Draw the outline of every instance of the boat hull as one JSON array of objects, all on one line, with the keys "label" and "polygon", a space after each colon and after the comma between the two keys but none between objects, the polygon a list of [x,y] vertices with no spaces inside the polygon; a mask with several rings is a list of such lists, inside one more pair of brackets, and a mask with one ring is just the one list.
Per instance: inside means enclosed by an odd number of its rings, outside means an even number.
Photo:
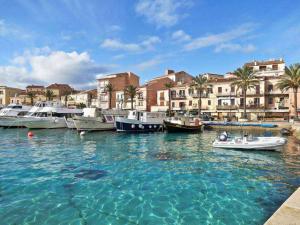
[{"label": "boat hull", "polygon": [[223,141],[215,140],[213,144],[213,147],[218,148],[228,149],[249,150],[279,150],[286,144],[286,140],[285,138],[271,137],[259,137],[252,141],[248,141],[235,139],[230,141]]},{"label": "boat hull", "polygon": [[32,119],[29,117],[1,117],[0,120],[0,127],[9,128],[23,128],[27,127],[25,125],[26,120],[27,121]]},{"label": "boat hull", "polygon": [[116,121],[116,128],[118,132],[156,132],[163,131],[163,124],[159,122],[155,123],[156,122],[142,122],[138,120],[129,119],[123,118],[118,118]]},{"label": "boat hull", "polygon": [[202,125],[194,126],[183,125],[170,122],[166,121],[164,121],[164,125],[167,131],[170,132],[201,132]]},{"label": "boat hull", "polygon": [[108,131],[115,130],[115,124],[113,123],[107,123],[102,121],[102,119],[98,118],[87,117],[83,117],[79,118],[78,117],[74,118],[74,124],[77,130],[80,131]]},{"label": "boat hull", "polygon": [[32,129],[50,129],[63,128],[67,128],[67,124],[66,123],[65,118],[57,117],[43,117],[39,118],[37,117],[30,120],[24,122],[24,124],[27,128]]}]

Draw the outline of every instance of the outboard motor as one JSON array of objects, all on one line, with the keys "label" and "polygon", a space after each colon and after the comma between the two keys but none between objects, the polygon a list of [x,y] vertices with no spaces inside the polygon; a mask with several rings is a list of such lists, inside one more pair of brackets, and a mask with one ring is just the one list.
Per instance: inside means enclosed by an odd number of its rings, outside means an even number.
[{"label": "outboard motor", "polygon": [[219,136],[219,140],[222,141],[226,141],[228,137],[228,135],[226,131],[224,132]]}]

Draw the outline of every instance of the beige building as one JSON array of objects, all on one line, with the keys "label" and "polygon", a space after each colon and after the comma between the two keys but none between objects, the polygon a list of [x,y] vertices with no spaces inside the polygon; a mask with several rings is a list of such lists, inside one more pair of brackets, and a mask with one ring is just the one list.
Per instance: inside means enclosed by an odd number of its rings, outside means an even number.
[{"label": "beige building", "polygon": [[[0,105],[7,105],[11,103],[13,103],[12,100],[12,98],[17,96],[18,94],[22,92],[22,90],[17,88],[13,88],[5,86],[0,86]],[[22,102],[17,102],[20,103]]]},{"label": "beige building", "polygon": [[61,102],[66,105],[66,106],[75,108],[80,106],[91,107],[96,107],[97,105],[97,89],[91,89],[93,90],[79,91],[79,92],[68,95],[62,96],[61,98]]},{"label": "beige building", "polygon": [[59,84],[56,83],[52,84],[47,87],[46,86],[46,90],[50,90],[52,91],[54,96],[54,100],[60,100],[61,96],[63,96],[67,94],[72,94],[70,93],[74,92],[74,89],[72,88],[67,84]]}]

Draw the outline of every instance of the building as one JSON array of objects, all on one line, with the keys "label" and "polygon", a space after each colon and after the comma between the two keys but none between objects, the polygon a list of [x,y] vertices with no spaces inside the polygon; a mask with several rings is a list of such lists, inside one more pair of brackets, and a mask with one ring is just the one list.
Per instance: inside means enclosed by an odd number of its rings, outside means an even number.
[{"label": "building", "polygon": [[[139,76],[131,72],[124,72],[122,73],[121,73],[106,75],[98,79],[97,82],[98,82],[97,87],[98,103],[98,107],[103,109],[114,108],[124,109],[124,106],[127,106],[128,104],[129,99],[125,98],[124,91],[124,90],[127,86],[132,85],[136,87],[139,87]],[[106,88],[107,84],[111,84],[113,88],[113,90],[111,98],[111,106],[109,106],[109,100],[110,98],[109,93]]]},{"label": "building", "polygon": [[[151,82],[155,81],[158,83],[155,90],[156,94],[152,94],[152,101],[150,107],[152,111],[167,111],[169,106],[169,90],[165,87],[165,83],[169,82],[169,81],[173,82],[173,86],[171,89],[171,110],[175,111],[180,109],[185,110],[186,102],[187,98],[186,97],[186,90],[191,84],[193,80],[193,76],[183,71],[177,72],[170,70],[166,70],[165,75],[154,79]],[[161,79],[165,79],[164,81]]]},{"label": "building", "polygon": [[[24,90],[22,90],[17,88],[13,88],[5,86],[0,86],[0,105],[7,105],[14,102],[10,99],[14,97],[15,97],[20,93]],[[20,102],[15,102],[18,103],[22,103]]]},{"label": "building", "polygon": [[54,100],[60,100],[61,96],[68,95],[66,94],[70,94],[75,90],[72,88],[67,84],[59,84],[55,83],[53,84],[52,84],[47,87],[46,86],[46,90],[48,90],[52,91],[54,96]]},{"label": "building", "polygon": [[61,102],[67,106],[70,107],[74,108],[79,107],[96,107],[97,105],[97,89],[91,89],[93,90],[79,91],[78,91],[69,95],[62,96],[61,98]]},{"label": "building", "polygon": [[41,85],[30,85],[26,87],[26,92],[29,93],[27,92],[39,93],[43,93],[45,91],[45,87]]}]

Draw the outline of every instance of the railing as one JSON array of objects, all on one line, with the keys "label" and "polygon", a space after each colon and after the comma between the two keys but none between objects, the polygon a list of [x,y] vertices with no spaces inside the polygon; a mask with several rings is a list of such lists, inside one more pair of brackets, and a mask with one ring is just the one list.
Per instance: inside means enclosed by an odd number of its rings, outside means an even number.
[{"label": "railing", "polygon": [[[196,94],[198,93],[194,94],[190,94],[191,97],[196,98],[200,98],[200,94]],[[207,98],[209,94],[207,93],[208,94],[203,94],[202,92],[201,97],[202,98]]]},{"label": "railing", "polygon": [[178,99],[186,99],[186,96],[184,95],[171,95],[171,99],[175,100]]},{"label": "railing", "polygon": [[[264,105],[260,104],[254,104],[252,105],[246,105],[246,109],[263,109],[266,107]],[[241,109],[244,109],[244,106],[243,105],[239,105],[240,110]]]},{"label": "railing", "polygon": [[219,93],[215,94],[219,97],[222,96],[236,96],[236,92],[225,92],[227,93],[221,92],[223,93]]},{"label": "railing", "polygon": [[234,105],[218,105],[217,108],[217,110],[234,110],[238,109],[238,106]]},{"label": "railing", "polygon": [[159,100],[164,101],[166,99],[163,97],[159,97]]}]

